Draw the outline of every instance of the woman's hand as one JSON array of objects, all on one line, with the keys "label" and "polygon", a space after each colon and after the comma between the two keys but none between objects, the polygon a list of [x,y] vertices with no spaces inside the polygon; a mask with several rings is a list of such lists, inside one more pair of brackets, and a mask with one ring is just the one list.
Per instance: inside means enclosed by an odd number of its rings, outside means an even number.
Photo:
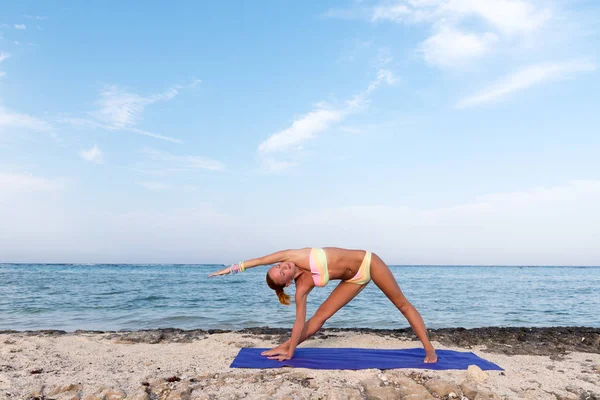
[{"label": "woman's hand", "polygon": [[424,360],[424,363],[436,363],[438,359],[437,355],[434,349],[431,349],[426,351],[426,356]]},{"label": "woman's hand", "polygon": [[214,276],[230,274],[231,272],[231,267],[227,267],[227,268],[221,270],[213,273],[209,275],[209,277],[213,277]]}]

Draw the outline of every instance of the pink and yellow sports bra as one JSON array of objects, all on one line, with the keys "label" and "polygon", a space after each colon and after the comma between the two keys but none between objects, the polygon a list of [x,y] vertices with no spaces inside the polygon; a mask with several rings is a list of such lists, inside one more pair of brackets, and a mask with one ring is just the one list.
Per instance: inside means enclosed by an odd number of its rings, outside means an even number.
[{"label": "pink and yellow sports bra", "polygon": [[[329,281],[329,275],[326,254],[323,248],[311,248],[310,257],[310,267],[314,285],[320,287],[325,286]],[[371,278],[370,273],[371,255],[372,255],[370,251],[366,251],[363,260],[359,269],[355,276],[345,282],[364,285],[370,282]]]},{"label": "pink and yellow sports bra", "polygon": [[326,255],[324,249],[320,248],[311,248],[310,255],[310,267],[312,275],[313,280],[315,285],[320,287],[324,286],[328,283],[329,279],[329,275]]}]

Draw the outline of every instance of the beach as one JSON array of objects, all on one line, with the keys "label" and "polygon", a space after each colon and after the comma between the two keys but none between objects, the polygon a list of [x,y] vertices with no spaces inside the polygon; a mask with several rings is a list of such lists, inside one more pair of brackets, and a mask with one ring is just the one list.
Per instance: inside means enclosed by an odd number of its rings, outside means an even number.
[{"label": "beach", "polygon": [[[505,371],[458,370],[438,371],[422,369],[362,370],[321,370],[297,368],[257,369],[229,368],[231,363],[241,348],[272,348],[288,337],[290,330],[275,328],[255,328],[232,331],[164,329],[137,331],[78,331],[70,332],[54,330],[24,331],[0,331],[0,399],[67,399],[106,400],[129,399],[143,400],[162,399],[428,399],[436,398],[483,399],[600,399],[600,328],[556,328],[519,328],[439,329],[430,331],[432,342],[437,349],[469,351],[502,367]],[[322,330],[298,347],[348,347],[390,349],[417,348],[422,347],[409,329],[383,330],[330,328]]]}]

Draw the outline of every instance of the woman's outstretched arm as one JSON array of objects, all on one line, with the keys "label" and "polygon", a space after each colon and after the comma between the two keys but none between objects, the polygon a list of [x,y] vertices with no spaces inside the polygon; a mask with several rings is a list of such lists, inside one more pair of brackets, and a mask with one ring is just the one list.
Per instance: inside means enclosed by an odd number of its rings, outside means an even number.
[{"label": "woman's outstretched arm", "polygon": [[[262,257],[251,259],[246,261],[242,261],[239,265],[243,263],[243,268],[246,269],[264,265],[268,265],[286,261],[293,259],[298,250],[283,250]],[[209,277],[228,274],[231,272],[231,267],[228,267],[216,272],[209,275]]]},{"label": "woman's outstretched arm", "polygon": [[290,359],[293,357],[295,350],[301,339],[305,327],[307,298],[309,291],[305,292],[297,289],[295,297],[296,309],[296,318],[292,330],[291,338],[288,340],[289,345],[285,354],[280,353],[276,355],[270,356],[267,358],[282,361]]}]

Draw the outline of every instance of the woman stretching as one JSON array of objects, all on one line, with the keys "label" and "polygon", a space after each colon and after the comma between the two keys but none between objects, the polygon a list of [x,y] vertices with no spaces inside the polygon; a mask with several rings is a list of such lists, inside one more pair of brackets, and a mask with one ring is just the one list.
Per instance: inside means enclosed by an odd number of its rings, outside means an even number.
[{"label": "woman stretching", "polygon": [[[291,359],[297,346],[318,331],[327,320],[365,288],[368,283],[372,280],[402,313],[423,345],[426,353],[424,363],[433,363],[438,360],[435,350],[428,339],[426,329],[422,317],[402,293],[388,266],[375,254],[368,251],[328,247],[324,248],[309,248],[281,251],[259,258],[248,260],[211,274],[209,277],[241,272],[246,269],[263,265],[276,264],[267,271],[266,281],[269,287],[275,291],[281,304],[290,305],[290,296],[283,291],[295,280],[296,319],[292,329],[291,338],[284,343],[261,354],[280,361]],[[325,286],[331,280],[342,280],[310,319],[305,322],[307,296],[315,286]]]}]

